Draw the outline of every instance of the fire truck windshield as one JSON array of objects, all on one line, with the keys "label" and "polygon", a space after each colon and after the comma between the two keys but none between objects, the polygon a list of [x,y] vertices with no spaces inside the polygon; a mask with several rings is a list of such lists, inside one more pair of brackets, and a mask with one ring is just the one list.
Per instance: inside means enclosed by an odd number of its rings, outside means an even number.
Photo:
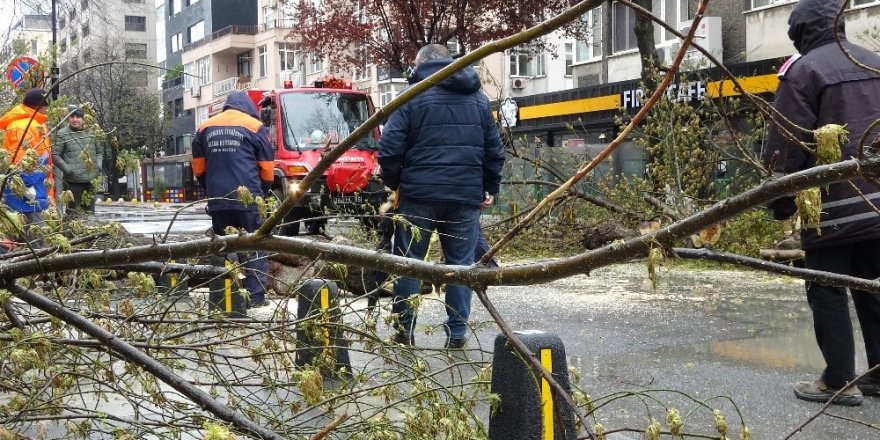
[{"label": "fire truck windshield", "polygon": [[[333,92],[310,92],[281,93],[282,129],[284,136],[284,147],[289,150],[305,150],[321,148],[328,144],[337,144],[364,122],[369,116],[368,100],[364,95]],[[368,134],[357,141],[353,148],[368,149],[377,149],[376,140]]]}]

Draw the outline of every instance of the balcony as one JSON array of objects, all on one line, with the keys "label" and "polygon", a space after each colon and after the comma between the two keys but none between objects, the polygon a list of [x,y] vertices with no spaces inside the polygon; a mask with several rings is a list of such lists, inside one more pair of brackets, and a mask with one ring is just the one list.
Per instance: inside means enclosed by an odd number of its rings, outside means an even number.
[{"label": "balcony", "polygon": [[215,42],[212,52],[220,52],[232,48],[250,48],[254,46],[253,38],[248,38],[258,33],[259,29],[257,25],[230,25],[207,36],[202,39],[191,43],[184,46],[184,52],[191,51],[204,46],[211,42]]},{"label": "balcony", "polygon": [[240,76],[238,77],[232,77],[213,83],[213,97],[218,97],[227,95],[231,92],[237,90],[246,90],[251,88],[251,84],[250,77],[244,76]]},{"label": "balcony", "polygon": [[263,23],[260,27],[261,27],[260,31],[265,31],[275,29],[292,29],[296,23],[294,19],[276,19],[271,21]]}]

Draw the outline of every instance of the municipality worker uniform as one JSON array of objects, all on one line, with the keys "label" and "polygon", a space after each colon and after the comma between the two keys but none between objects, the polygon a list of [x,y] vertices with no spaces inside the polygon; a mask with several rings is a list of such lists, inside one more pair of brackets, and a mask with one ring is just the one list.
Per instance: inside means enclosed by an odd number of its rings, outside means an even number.
[{"label": "municipality worker uniform", "polygon": [[[801,131],[817,129],[828,124],[845,125],[850,132],[849,141],[842,145],[842,160],[858,156],[858,141],[869,125],[880,118],[880,76],[854,64],[839,47],[834,37],[837,33],[848,52],[860,62],[876,69],[880,68],[880,56],[846,40],[842,18],[838,29],[834,29],[834,21],[841,2],[825,0],[801,0],[794,8],[789,20],[789,35],[801,56],[795,56],[780,69],[780,80],[773,106],[792,124],[779,120],[770,125],[763,158],[776,172],[790,173],[808,169],[816,164],[816,157],[790,138],[780,126],[802,141],[815,145],[812,133]],[[880,216],[875,207],[880,199],[880,187],[863,179],[857,178],[821,187],[822,209],[818,224],[805,224],[801,232],[806,268],[870,279],[880,278]],[[805,400],[827,401],[832,394],[855,378],[855,347],[846,289],[808,281],[806,285],[808,302],[812,311],[816,338],[827,366],[818,381],[796,383],[795,394]],[[863,333],[869,368],[880,363],[880,296],[864,291],[850,290]],[[787,218],[796,212],[792,196],[770,203],[778,220]],[[875,372],[861,388],[867,394],[875,394],[880,388],[880,372]],[[861,403],[862,395],[851,388],[836,403],[855,405]]]},{"label": "municipality worker uniform", "polygon": [[3,145],[9,155],[12,164],[20,164],[28,150],[33,150],[37,157],[35,169],[22,171],[20,176],[26,188],[26,194],[16,195],[8,183],[4,191],[3,198],[6,205],[11,209],[25,215],[29,224],[42,222],[42,212],[50,206],[49,191],[46,183],[51,167],[50,159],[51,149],[46,122],[48,117],[39,109],[47,105],[43,98],[41,89],[32,89],[26,95],[23,103],[14,107],[0,118],[0,130],[4,130]]},{"label": "municipality worker uniform", "polygon": [[[209,198],[207,208],[212,220],[214,234],[225,235],[225,228],[231,226],[253,232],[263,223],[255,204],[246,205],[238,200],[237,191],[240,185],[246,187],[255,197],[265,195],[270,190],[273,179],[274,149],[270,143],[267,130],[258,117],[257,109],[245,91],[236,91],[229,95],[221,113],[210,118],[200,125],[192,145],[192,165],[194,176],[203,185]],[[243,283],[250,295],[250,307],[267,306],[266,293],[268,270],[268,260],[265,252],[238,253],[239,262],[244,263],[246,277]]]}]

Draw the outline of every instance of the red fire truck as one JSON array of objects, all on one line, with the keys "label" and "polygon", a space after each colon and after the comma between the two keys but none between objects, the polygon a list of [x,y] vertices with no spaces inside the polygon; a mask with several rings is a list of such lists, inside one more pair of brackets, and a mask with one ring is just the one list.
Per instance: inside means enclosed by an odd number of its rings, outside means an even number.
[{"label": "red fire truck", "polygon": [[[313,86],[295,87],[287,80],[282,90],[248,90],[249,94],[260,110],[261,120],[269,129],[271,141],[276,149],[273,190],[276,196],[283,199],[319,161],[325,153],[334,147],[371,116],[375,110],[369,96],[363,91],[353,90],[350,83],[334,78],[315,82]],[[357,140],[356,144],[333,163],[313,185],[306,190],[299,204],[285,217],[281,235],[298,235],[302,223],[310,234],[319,233],[326,224],[328,216],[340,214],[357,215],[371,215],[388,196],[380,181],[377,157],[379,130],[375,129],[371,134]]]}]

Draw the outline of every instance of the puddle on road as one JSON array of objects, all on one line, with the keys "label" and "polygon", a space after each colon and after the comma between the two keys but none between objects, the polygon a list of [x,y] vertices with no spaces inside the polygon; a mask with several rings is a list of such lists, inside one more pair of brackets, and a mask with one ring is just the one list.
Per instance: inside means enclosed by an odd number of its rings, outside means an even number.
[{"label": "puddle on road", "polygon": [[[750,365],[789,371],[812,370],[820,370],[824,368],[825,364],[816,342],[811,320],[803,325],[799,325],[790,331],[784,333],[737,340],[718,341],[700,345],[696,349],[716,356]],[[867,368],[865,349],[860,331],[856,329],[856,371],[863,371]],[[857,328],[858,322],[853,323]]]}]

